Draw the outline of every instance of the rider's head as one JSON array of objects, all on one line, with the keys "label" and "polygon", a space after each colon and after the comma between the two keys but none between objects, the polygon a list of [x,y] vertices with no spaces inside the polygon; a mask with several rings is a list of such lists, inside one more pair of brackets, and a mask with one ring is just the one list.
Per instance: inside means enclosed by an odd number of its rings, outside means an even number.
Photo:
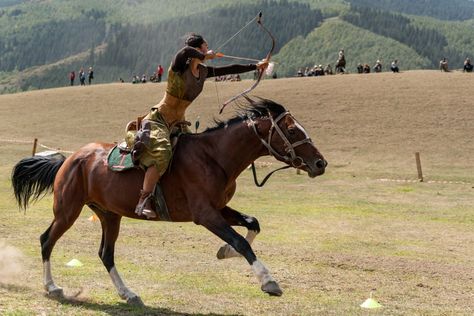
[{"label": "rider's head", "polygon": [[194,33],[192,33],[188,35],[186,40],[185,43],[188,46],[195,48],[199,50],[204,54],[206,54],[208,50],[208,45],[207,43],[202,36]]}]

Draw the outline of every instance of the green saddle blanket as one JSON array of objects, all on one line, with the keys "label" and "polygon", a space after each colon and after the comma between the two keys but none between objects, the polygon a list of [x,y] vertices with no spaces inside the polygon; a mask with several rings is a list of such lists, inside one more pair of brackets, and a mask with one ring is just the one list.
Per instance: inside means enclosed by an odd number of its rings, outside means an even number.
[{"label": "green saddle blanket", "polygon": [[131,169],[136,168],[136,167],[133,163],[131,155],[129,152],[122,151],[118,146],[114,146],[111,150],[108,155],[107,160],[108,167],[113,171],[115,171],[119,172]]}]

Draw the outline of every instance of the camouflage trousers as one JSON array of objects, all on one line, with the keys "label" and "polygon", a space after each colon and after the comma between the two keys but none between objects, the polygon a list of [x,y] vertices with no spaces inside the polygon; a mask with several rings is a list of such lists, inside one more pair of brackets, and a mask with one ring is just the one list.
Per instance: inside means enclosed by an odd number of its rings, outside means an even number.
[{"label": "camouflage trousers", "polygon": [[170,140],[170,131],[168,126],[164,119],[159,112],[158,109],[152,109],[148,115],[143,120],[141,125],[142,141],[145,145],[145,149],[141,155],[139,160],[141,166],[146,168],[154,165],[159,172],[160,176],[164,174],[168,167],[172,154],[172,148]]}]

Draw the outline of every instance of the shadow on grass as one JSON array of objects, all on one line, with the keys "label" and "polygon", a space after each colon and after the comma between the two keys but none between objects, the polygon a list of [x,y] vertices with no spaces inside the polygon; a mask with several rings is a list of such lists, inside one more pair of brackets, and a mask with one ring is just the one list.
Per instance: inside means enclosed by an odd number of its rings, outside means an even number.
[{"label": "shadow on grass", "polygon": [[183,316],[187,315],[192,316],[240,316],[237,314],[206,314],[196,313],[198,314],[190,313],[183,313],[164,308],[144,306],[132,306],[122,302],[115,304],[103,304],[92,302],[74,297],[54,297],[46,295],[46,297],[65,305],[75,306],[89,310],[104,313],[111,315],[162,315]]}]

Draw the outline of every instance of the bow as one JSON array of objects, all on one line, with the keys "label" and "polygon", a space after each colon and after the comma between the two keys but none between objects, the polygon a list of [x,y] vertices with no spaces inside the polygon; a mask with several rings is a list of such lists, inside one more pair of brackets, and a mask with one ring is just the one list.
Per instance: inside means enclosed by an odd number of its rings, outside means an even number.
[{"label": "bow", "polygon": [[[265,71],[263,68],[258,71],[258,75],[256,80],[254,84],[249,88],[248,88],[239,94],[229,99],[223,103],[221,108],[219,112],[221,115],[223,111],[226,106],[230,103],[252,91],[259,83],[262,78]],[[258,15],[257,24],[268,34],[272,41],[272,46],[270,50],[267,54],[265,58],[265,60],[269,62],[275,47],[275,39],[274,37],[268,29],[263,25],[262,20],[262,13],[261,11]]]}]

